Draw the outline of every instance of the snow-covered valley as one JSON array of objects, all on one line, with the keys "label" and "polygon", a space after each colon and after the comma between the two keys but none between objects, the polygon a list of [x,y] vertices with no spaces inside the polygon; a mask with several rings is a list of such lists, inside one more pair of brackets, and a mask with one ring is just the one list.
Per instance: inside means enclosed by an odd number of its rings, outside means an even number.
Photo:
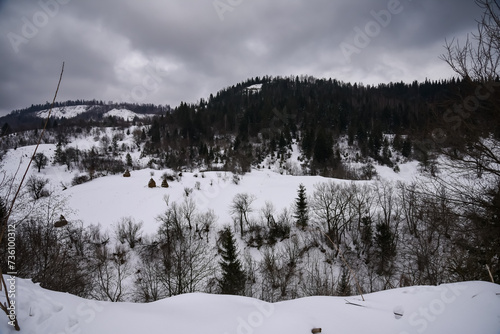
[{"label": "snow-covered valley", "polygon": [[[6,274],[7,289],[14,291],[15,309],[22,330],[27,333],[104,333],[171,332],[236,333],[307,333],[318,327],[325,333],[347,332],[364,333],[498,333],[500,328],[500,289],[498,285],[482,282],[445,283],[451,281],[445,274],[433,273],[438,282],[436,286],[412,284],[417,277],[411,257],[413,238],[404,234],[404,212],[407,202],[401,201],[401,188],[424,177],[417,161],[400,162],[398,172],[386,166],[374,165],[377,177],[372,180],[351,181],[314,176],[292,175],[281,166],[300,163],[295,145],[287,161],[279,163],[271,157],[248,173],[240,174],[222,170],[210,171],[198,168],[178,170],[156,168],[134,148],[133,127],[129,131],[107,128],[87,136],[79,135],[68,141],[66,147],[84,150],[107,151],[105,136],[112,137],[118,132],[124,133],[115,146],[123,148],[116,155],[125,162],[127,152],[132,160],[129,177],[111,173],[83,182],[74,182],[83,173],[74,165],[53,164],[58,146],[43,143],[37,150],[48,158],[48,164],[39,170],[30,167],[27,177],[46,180],[46,194],[34,200],[28,190],[24,192],[24,209],[13,213],[12,220],[19,224],[44,214],[52,225],[63,213],[68,225],[55,234],[63,239],[75,232],[98,226],[100,236],[91,242],[109,242],[110,252],[125,251],[124,266],[110,267],[109,283],[115,288],[123,289],[123,294],[110,296],[119,303],[110,303],[105,295],[92,292],[87,299],[45,289],[27,279],[13,279]],[[338,289],[345,283],[345,261],[322,234],[325,228],[320,208],[310,210],[310,226],[303,230],[292,223],[299,184],[306,188],[310,204],[318,203],[323,185],[327,185],[341,197],[358,198],[363,215],[375,221],[383,220],[385,210],[390,210],[391,228],[398,234],[397,257],[389,271],[378,271],[368,261],[369,248],[356,228],[348,226],[338,238],[340,250],[360,281],[361,291],[355,285],[355,277],[347,275],[347,295]],[[211,225],[194,235],[203,246],[203,256],[209,259],[210,273],[179,294],[163,291],[148,304],[140,295],[144,270],[156,268],[158,262],[144,263],[143,250],[154,246],[162,227],[177,209],[184,224],[190,207],[197,223],[209,218]],[[244,293],[249,297],[215,295],[219,273],[218,233],[226,225],[234,230],[241,261],[251,280]],[[20,180],[35,147],[25,146],[7,151],[2,160],[2,175],[15,177],[3,186],[15,185]],[[140,225],[136,248],[119,238],[116,228],[125,221],[131,221]],[[233,209],[235,198],[246,193],[251,200],[244,234],[237,214]],[[291,230],[276,241],[270,241],[264,222],[270,217],[277,222],[289,224]],[[355,226],[353,207],[347,201],[344,207],[353,217],[341,216],[339,220]],[[14,332],[6,318],[0,324],[0,333]],[[168,187],[159,186],[167,175]],[[119,280],[114,270],[124,270]],[[149,179],[156,181],[156,186],[148,187]],[[271,258],[273,269],[265,266]],[[339,207],[332,212],[344,215]],[[443,258],[440,263],[445,267],[448,260]],[[103,289],[102,281],[94,289]]]}]

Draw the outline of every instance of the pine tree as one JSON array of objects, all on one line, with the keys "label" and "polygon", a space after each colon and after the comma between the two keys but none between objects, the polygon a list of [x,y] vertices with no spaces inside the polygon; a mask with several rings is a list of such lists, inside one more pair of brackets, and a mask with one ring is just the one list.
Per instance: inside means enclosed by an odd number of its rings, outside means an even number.
[{"label": "pine tree", "polygon": [[303,229],[308,225],[308,208],[306,190],[305,186],[302,184],[299,185],[298,193],[298,197],[296,198],[294,219],[295,217],[296,221],[296,224]]},{"label": "pine tree", "polygon": [[244,294],[246,276],[242,268],[241,262],[239,261],[237,251],[236,244],[233,233],[229,227],[226,227],[221,233],[220,237],[221,243],[221,254],[222,260],[219,262],[222,270],[222,277],[219,281],[219,286],[222,294],[240,295]]},{"label": "pine tree", "polygon": [[402,145],[402,148],[401,152],[403,156],[407,158],[411,155],[412,149],[412,145],[411,140],[407,137],[404,141]]},{"label": "pine tree", "polygon": [[130,167],[132,167],[133,163],[132,157],[131,157],[130,153],[127,153],[126,156],[126,165]]},{"label": "pine tree", "polygon": [[56,149],[54,155],[53,164],[62,164],[66,163],[66,157],[64,152],[62,148],[62,143],[60,142],[56,145]]},{"label": "pine tree", "polygon": [[350,296],[351,294],[351,286],[349,281],[350,277],[349,271],[344,267],[342,267],[342,274],[339,282],[337,286],[337,295],[342,296]]},{"label": "pine tree", "polygon": [[306,130],[302,140],[302,150],[304,154],[307,158],[310,158],[312,154],[314,145],[315,138],[314,135],[314,129],[312,128],[307,131]]},{"label": "pine tree", "polygon": [[322,164],[327,162],[333,155],[333,148],[332,150],[333,143],[332,138],[323,130],[319,130],[316,138],[314,148],[314,159],[317,163]]},{"label": "pine tree", "polygon": [[378,265],[377,272],[380,275],[391,274],[392,270],[392,261],[396,254],[396,246],[394,240],[394,234],[391,230],[389,225],[385,223],[377,223],[376,226],[375,242],[376,250],[376,260]]}]

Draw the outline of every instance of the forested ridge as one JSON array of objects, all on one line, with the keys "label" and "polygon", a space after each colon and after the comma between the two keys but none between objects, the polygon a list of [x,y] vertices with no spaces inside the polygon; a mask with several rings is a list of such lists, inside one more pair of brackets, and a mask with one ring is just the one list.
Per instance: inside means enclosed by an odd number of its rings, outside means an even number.
[{"label": "forested ridge", "polygon": [[[369,159],[393,167],[397,162],[391,155],[389,146],[406,158],[413,157],[426,163],[436,144],[455,145],[459,142],[435,137],[444,133],[455,136],[461,132],[476,138],[488,132],[497,132],[498,117],[481,109],[472,118],[463,106],[459,111],[456,106],[468,91],[473,91],[479,84],[471,81],[455,79],[438,81],[381,84],[374,86],[346,83],[331,79],[318,79],[306,76],[284,77],[257,77],[224,89],[206,99],[193,104],[181,103],[178,107],[125,104],[106,104],[101,101],[69,101],[57,105],[68,106],[84,103],[91,106],[88,112],[71,119],[53,119],[49,121],[49,128],[55,125],[60,133],[69,133],[93,126],[127,126],[140,120],[126,121],[111,117],[102,118],[104,112],[117,107],[128,109],[138,113],[159,115],[139,122],[147,126],[144,153],[155,157],[156,164],[170,167],[193,166],[214,161],[222,150],[225,156],[218,159],[248,171],[252,165],[259,165],[268,153],[282,157],[293,142],[299,143],[308,173],[347,178],[355,176],[346,172],[343,167],[339,147],[334,145],[342,138],[358,152],[357,161]],[[48,105],[39,105],[15,112],[0,121],[3,135],[15,131],[12,124],[23,123],[23,128],[43,126],[43,121],[33,116],[33,112],[45,109]],[[455,131],[465,118],[482,127],[461,127]],[[491,99],[479,102],[483,104],[492,103]],[[258,83],[258,89],[249,88]],[[486,92],[495,88],[485,87]]]}]

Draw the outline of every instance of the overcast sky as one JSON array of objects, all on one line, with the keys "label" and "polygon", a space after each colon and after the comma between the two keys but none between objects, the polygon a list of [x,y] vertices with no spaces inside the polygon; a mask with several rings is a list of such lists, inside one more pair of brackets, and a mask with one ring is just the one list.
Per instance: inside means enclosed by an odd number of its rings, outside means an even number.
[{"label": "overcast sky", "polygon": [[472,0],[263,0],[46,0],[38,1],[0,0],[0,74],[0,116],[15,109],[52,100],[63,60],[66,66],[57,101],[84,99],[177,105],[182,101],[193,103],[223,88],[256,76],[284,76],[304,74],[322,78],[336,78],[346,82],[372,84],[382,82],[450,78],[453,74],[446,64],[437,57],[444,52],[445,39],[462,38],[469,32],[474,32],[481,12]]}]

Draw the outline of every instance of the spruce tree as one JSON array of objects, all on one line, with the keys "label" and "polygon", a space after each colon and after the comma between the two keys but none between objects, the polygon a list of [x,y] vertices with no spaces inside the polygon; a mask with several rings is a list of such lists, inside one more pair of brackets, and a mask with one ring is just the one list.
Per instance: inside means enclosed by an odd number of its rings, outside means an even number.
[{"label": "spruce tree", "polygon": [[340,280],[338,283],[337,287],[337,291],[336,291],[338,296],[350,296],[351,294],[350,275],[348,270],[344,267],[342,267],[342,272]]},{"label": "spruce tree", "polygon": [[402,148],[401,152],[403,156],[407,158],[411,155],[412,149],[412,145],[411,140],[407,137],[404,141],[402,145]]},{"label": "spruce tree", "polygon": [[220,249],[222,260],[219,262],[222,270],[222,277],[219,281],[220,292],[223,294],[240,295],[244,294],[246,276],[242,268],[241,262],[239,261],[237,251],[236,244],[233,233],[229,227],[226,227],[220,234],[221,245],[221,249]]},{"label": "spruce tree", "polygon": [[331,136],[327,134],[324,130],[319,130],[315,140],[314,151],[314,159],[317,163],[322,164],[326,163],[333,155],[333,148],[332,150],[333,142]]},{"label": "spruce tree", "polygon": [[62,144],[60,141],[56,146],[55,154],[54,155],[53,164],[61,164],[66,163],[66,157],[64,152],[62,148]]},{"label": "spruce tree", "polygon": [[296,225],[302,228],[303,230],[308,224],[308,208],[306,190],[305,186],[301,183],[299,186],[298,192],[298,196],[296,199],[294,217],[296,220]]},{"label": "spruce tree", "polygon": [[396,254],[396,246],[394,240],[394,234],[391,230],[389,225],[385,223],[381,222],[376,224],[375,244],[376,248],[376,259],[378,266],[377,270],[377,274],[382,275],[391,274],[392,270],[392,261]]},{"label": "spruce tree", "polygon": [[133,163],[132,157],[131,157],[130,153],[127,153],[126,156],[126,165],[130,167],[132,167]]}]

